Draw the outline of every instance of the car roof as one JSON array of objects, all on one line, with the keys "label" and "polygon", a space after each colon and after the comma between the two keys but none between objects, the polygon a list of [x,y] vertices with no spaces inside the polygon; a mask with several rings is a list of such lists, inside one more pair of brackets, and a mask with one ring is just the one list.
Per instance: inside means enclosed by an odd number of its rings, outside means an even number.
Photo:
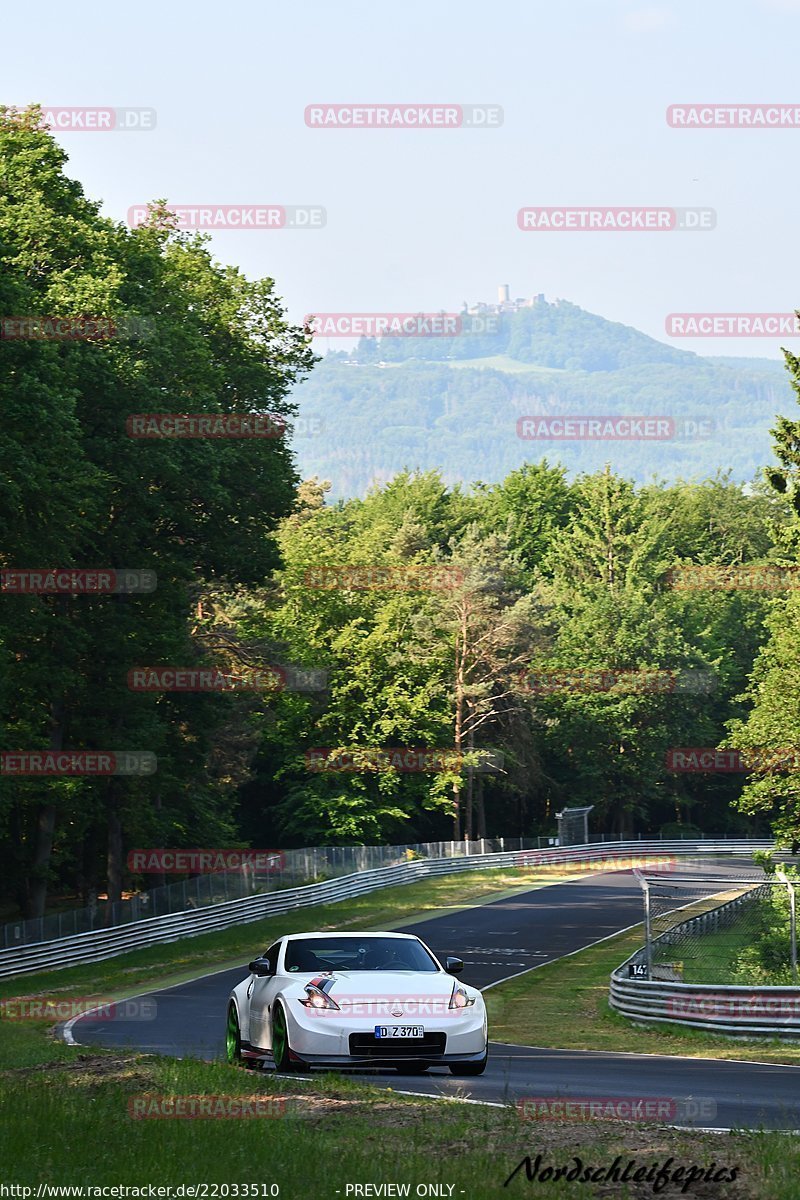
[{"label": "car roof", "polygon": [[414,935],[402,933],[376,931],[358,932],[329,930],[324,932],[312,932],[286,935],[282,938],[294,940],[321,939],[334,937],[339,938],[349,938],[362,940],[373,938],[392,938],[410,940],[420,940]]}]

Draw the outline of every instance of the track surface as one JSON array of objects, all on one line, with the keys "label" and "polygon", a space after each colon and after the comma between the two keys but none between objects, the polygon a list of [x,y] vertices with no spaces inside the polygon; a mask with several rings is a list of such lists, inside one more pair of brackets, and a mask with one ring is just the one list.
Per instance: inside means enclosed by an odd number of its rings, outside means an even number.
[{"label": "track surface", "polygon": [[[395,1089],[505,1103],[532,1096],[699,1099],[716,1104],[716,1117],[698,1119],[678,1113],[673,1123],[696,1123],[721,1128],[743,1127],[800,1128],[800,1068],[684,1058],[571,1051],[493,1044],[485,1076],[461,1080],[438,1068],[412,1081],[386,1069],[358,1072]],[[403,930],[419,935],[438,955],[457,954],[465,959],[464,980],[481,988],[587,946],[641,920],[641,890],[629,872],[620,872],[538,889],[409,925]],[[221,1056],[227,993],[247,974],[244,966],[150,994],[158,1001],[155,1021],[97,1021],[90,1014],[72,1025],[75,1042],[110,1047],[124,1046],[180,1057],[217,1058]],[[724,871],[730,876],[735,870],[728,862]],[[682,904],[692,899],[684,892]],[[253,945],[253,954],[265,948]]]}]

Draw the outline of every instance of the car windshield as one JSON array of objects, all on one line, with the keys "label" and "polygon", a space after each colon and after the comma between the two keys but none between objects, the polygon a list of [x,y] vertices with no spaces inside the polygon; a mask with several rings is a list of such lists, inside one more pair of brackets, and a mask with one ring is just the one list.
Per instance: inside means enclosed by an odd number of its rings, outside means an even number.
[{"label": "car windshield", "polygon": [[394,938],[370,938],[322,937],[318,939],[289,940],[286,948],[285,967],[286,971],[402,971],[435,972],[439,969],[432,957],[419,941]]}]

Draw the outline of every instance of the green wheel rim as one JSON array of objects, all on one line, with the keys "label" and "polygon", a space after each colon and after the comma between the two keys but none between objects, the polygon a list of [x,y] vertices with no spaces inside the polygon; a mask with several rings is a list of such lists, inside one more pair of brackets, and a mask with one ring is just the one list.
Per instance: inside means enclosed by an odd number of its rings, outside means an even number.
[{"label": "green wheel rim", "polygon": [[285,1056],[286,1040],[286,1030],[285,1019],[281,1008],[277,1007],[275,1013],[273,1025],[273,1055],[276,1065],[281,1063]]},{"label": "green wheel rim", "polygon": [[238,1023],[235,1010],[232,1005],[229,1010],[226,1031],[226,1045],[227,1061],[232,1064],[237,1061],[237,1056],[239,1037]]}]

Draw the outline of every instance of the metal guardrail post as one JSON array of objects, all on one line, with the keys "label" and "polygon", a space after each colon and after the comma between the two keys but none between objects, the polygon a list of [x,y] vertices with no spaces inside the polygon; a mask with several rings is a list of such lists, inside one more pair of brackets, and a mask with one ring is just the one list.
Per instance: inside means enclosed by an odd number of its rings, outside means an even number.
[{"label": "metal guardrail post", "polygon": [[633,874],[640,884],[643,893],[644,915],[645,935],[646,977],[649,981],[652,977],[653,954],[652,945],[651,905],[649,884],[639,869],[634,869]]},{"label": "metal guardrail post", "polygon": [[648,981],[652,976],[653,954],[652,945],[651,908],[649,886],[645,881],[644,887],[645,923],[646,949],[646,957],[647,975]]},{"label": "metal guardrail post", "polygon": [[798,980],[797,938],[796,915],[796,894],[794,885],[790,883],[788,884],[790,895],[790,925],[791,947],[792,977],[795,984]]},{"label": "metal guardrail post", "polygon": [[798,979],[796,912],[796,894],[795,887],[783,871],[777,870],[776,875],[781,881],[786,884],[789,895],[790,915],[790,932],[792,977],[793,983],[797,983]]}]

